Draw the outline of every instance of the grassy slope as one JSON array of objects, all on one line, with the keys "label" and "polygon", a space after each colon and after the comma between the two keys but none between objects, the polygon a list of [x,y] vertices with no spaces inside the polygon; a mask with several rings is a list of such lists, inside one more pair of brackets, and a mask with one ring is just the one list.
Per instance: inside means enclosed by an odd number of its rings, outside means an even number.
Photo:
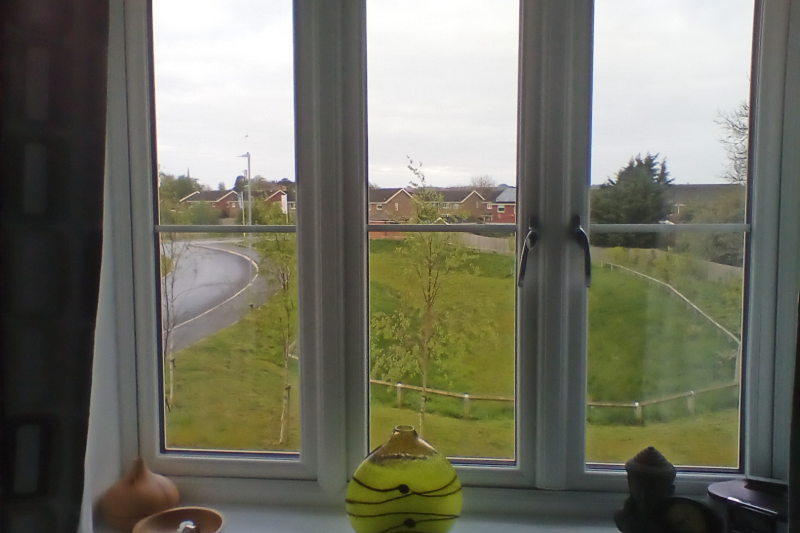
[{"label": "grassy slope", "polygon": [[[493,254],[477,254],[474,266],[478,268],[479,276],[466,269],[451,274],[444,287],[440,302],[453,306],[480,306],[490,321],[497,336],[482,343],[469,353],[465,353],[457,363],[448,365],[446,378],[435,371],[431,376],[431,387],[468,393],[512,396],[514,392],[514,350],[515,290],[513,274],[514,265],[512,257]],[[370,311],[391,312],[398,308],[398,294],[407,288],[402,277],[398,275],[394,250],[402,242],[386,240],[372,240],[370,244]],[[411,383],[419,384],[418,378]]]},{"label": "grassy slope", "polygon": [[[168,446],[229,449],[274,450],[284,448],[277,443],[282,389],[282,362],[277,333],[264,326],[272,310],[270,302],[236,324],[178,354],[175,409],[167,415]],[[698,362],[698,353],[712,353],[719,337],[706,331],[703,325],[670,298],[627,275],[596,269],[596,280],[590,296],[590,394],[606,400],[618,398],[635,399],[660,391],[684,390],[683,379],[693,379],[697,371],[705,379],[723,379],[718,362]],[[475,394],[513,395],[514,301],[513,257],[479,253],[477,259],[480,276],[466,271],[456,273],[446,297],[454,302],[479,302],[495,316],[496,340],[473,353],[469,360],[450,366],[447,378],[434,379],[432,386]],[[655,444],[677,462],[697,464],[732,464],[738,439],[735,411],[723,416],[702,413],[699,417],[638,427],[588,425],[587,446],[590,461],[623,461],[646,445]],[[471,421],[460,419],[464,404],[458,399],[431,399],[427,437],[449,454],[506,457],[513,453],[513,406],[489,402],[471,402]],[[392,251],[399,243],[391,241],[371,241],[371,308],[390,313],[397,305],[397,294],[404,288],[392,260]],[[395,393],[382,387],[373,387],[372,444],[380,443],[397,423],[418,424],[413,392],[406,395],[407,409],[394,409]],[[297,363],[292,364],[292,403],[288,450],[299,448]],[[678,344],[668,344],[669,336],[678,337]],[[477,437],[465,438],[472,431]]]},{"label": "grassy slope", "polygon": [[589,294],[588,385],[588,400],[617,401],[644,400],[733,380],[735,359],[727,357],[737,346],[725,337],[707,320],[688,310],[684,303],[653,283],[618,270],[595,268],[593,287]]},{"label": "grassy slope", "polygon": [[[735,467],[738,461],[738,410],[733,409],[712,413],[706,413],[693,418],[678,419],[668,423],[657,423],[644,426],[616,426],[588,424],[586,456],[589,462],[623,463],[648,446],[655,446],[675,464]],[[511,458],[514,452],[513,441],[513,424],[511,420],[469,421],[429,415],[432,420],[426,438],[441,452],[451,456]],[[371,428],[371,449],[380,444],[389,436],[394,425],[405,424],[416,425],[417,414],[409,410],[380,407],[372,409]]]},{"label": "grassy slope", "polygon": [[274,301],[270,301],[238,322],[178,353],[177,358],[175,407],[167,415],[167,446],[175,447],[259,450],[299,450],[299,391],[297,361],[291,363],[290,439],[284,447],[278,443],[283,392],[283,363],[279,333],[262,326],[270,323],[269,315],[275,312]]}]

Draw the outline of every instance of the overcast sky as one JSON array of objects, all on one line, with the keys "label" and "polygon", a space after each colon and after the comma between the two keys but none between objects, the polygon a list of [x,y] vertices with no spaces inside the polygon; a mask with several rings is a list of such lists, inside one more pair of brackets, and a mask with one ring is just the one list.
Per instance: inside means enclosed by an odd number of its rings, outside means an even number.
[{"label": "overcast sky", "polygon": [[[421,163],[430,184],[442,186],[468,184],[471,177],[488,174],[499,183],[515,184],[516,143],[518,3],[504,0],[368,0],[369,181],[384,187],[405,186],[413,176],[406,167],[408,156]],[[720,111],[731,110],[748,98],[753,0],[596,0],[592,153],[592,183],[602,183],[637,154],[657,153],[666,158],[675,183],[716,183],[725,168],[725,153],[718,141],[723,132],[715,122]],[[285,0],[153,0],[154,12],[158,155],[161,170],[175,174],[187,173],[215,189],[220,181],[229,188],[246,167],[246,159],[236,157],[251,151],[253,174],[276,180],[294,177],[291,1]]]}]

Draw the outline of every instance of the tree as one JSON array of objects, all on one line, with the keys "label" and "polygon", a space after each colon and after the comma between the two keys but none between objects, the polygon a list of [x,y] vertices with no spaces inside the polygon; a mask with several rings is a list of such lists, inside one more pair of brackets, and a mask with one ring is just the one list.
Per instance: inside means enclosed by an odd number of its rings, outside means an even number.
[{"label": "tree", "polygon": [[192,223],[190,220],[189,208],[185,205],[179,201],[194,192],[204,190],[204,186],[199,183],[197,179],[182,175],[176,178],[173,174],[163,172],[159,172],[159,187],[158,194],[160,222],[163,224],[187,224]]},{"label": "tree", "polygon": [[728,165],[722,177],[732,183],[744,184],[747,180],[748,153],[749,139],[749,102],[741,102],[737,108],[730,112],[720,112],[716,123],[722,127],[724,134],[720,140],[726,152],[728,160]]},{"label": "tree", "polygon": [[253,225],[279,225],[294,224],[294,213],[290,211],[286,213],[283,212],[281,202],[277,201],[267,202],[266,199],[258,199],[254,198],[253,203]]},{"label": "tree", "polygon": [[497,183],[495,179],[491,176],[487,174],[484,174],[479,176],[475,176],[470,179],[470,186],[474,188],[488,188],[488,189],[497,187]]},{"label": "tree", "polygon": [[193,225],[211,225],[218,224],[221,213],[213,208],[210,202],[196,202],[188,208],[189,223]]},{"label": "tree", "polygon": [[[419,377],[421,381],[421,397],[418,428],[420,435],[424,435],[426,410],[432,363],[441,369],[445,361],[469,350],[475,338],[489,333],[486,321],[479,316],[479,308],[455,308],[444,296],[450,282],[449,275],[455,271],[469,266],[474,256],[469,250],[454,241],[451,233],[435,232],[416,232],[408,234],[397,251],[397,260],[401,267],[407,290],[401,294],[398,311],[391,313],[372,313],[371,320],[370,346],[373,364],[372,371],[385,380],[396,381]],[[414,208],[413,223],[424,224],[441,221],[438,207],[442,199],[441,195],[427,186],[420,165],[416,167],[410,158],[408,167],[414,174],[417,181],[410,184],[417,191],[413,194]]]},{"label": "tree", "polygon": [[[744,236],[740,233],[716,232],[682,233],[676,245],[678,251],[686,252],[709,261],[739,267],[743,266]],[[718,197],[708,202],[697,202],[688,205],[682,212],[684,223],[742,223],[745,219],[745,204],[746,188],[742,186],[725,192]]]},{"label": "tree", "polygon": [[189,243],[179,238],[178,234],[172,233],[160,233],[161,290],[162,306],[161,321],[162,343],[162,366],[169,379],[164,399],[167,410],[171,410],[175,403],[175,372],[174,333],[179,324],[177,324],[177,301],[180,296],[176,289],[177,274],[188,253]]},{"label": "tree", "polygon": [[[668,187],[671,182],[665,160],[658,162],[658,154],[652,156],[648,153],[645,158],[638,156],[630,160],[627,166],[619,170],[614,179],[610,179],[598,189],[592,190],[591,201],[591,223],[610,224],[654,224],[664,221],[671,212],[671,207],[668,195]],[[599,246],[616,246],[640,248],[656,248],[658,234],[651,233],[626,233],[624,234],[596,234],[592,236],[592,243]]]},{"label": "tree", "polygon": [[[297,247],[295,234],[291,233],[262,234],[255,246],[261,255],[260,271],[268,282],[275,284],[277,290],[274,296],[279,310],[275,316],[270,316],[269,324],[262,324],[261,327],[277,328],[280,332],[283,367],[283,379],[284,385],[279,442],[284,445],[288,438],[289,411],[291,394],[290,369],[291,350],[297,344],[297,310],[296,301]],[[272,225],[282,225],[290,223],[278,203],[267,204],[263,201],[264,205],[260,217],[260,223]]]},{"label": "tree", "polygon": [[172,174],[159,172],[159,199],[171,202],[177,202],[196,191],[202,191],[205,187],[195,178],[183,175],[176,177]]}]

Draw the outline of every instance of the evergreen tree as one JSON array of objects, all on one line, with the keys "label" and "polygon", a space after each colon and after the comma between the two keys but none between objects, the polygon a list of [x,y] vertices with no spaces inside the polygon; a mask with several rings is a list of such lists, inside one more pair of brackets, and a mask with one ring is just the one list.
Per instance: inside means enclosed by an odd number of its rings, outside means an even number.
[{"label": "evergreen tree", "polygon": [[[639,155],[629,161],[628,165],[617,172],[615,178],[611,178],[598,189],[593,190],[591,196],[591,222],[597,224],[656,224],[665,220],[672,210],[668,192],[668,187],[671,182],[665,160],[658,162],[658,155],[648,154],[643,158]],[[596,234],[592,236],[592,244],[599,246],[617,246],[637,248],[656,248],[658,233],[627,233],[625,234]]]}]

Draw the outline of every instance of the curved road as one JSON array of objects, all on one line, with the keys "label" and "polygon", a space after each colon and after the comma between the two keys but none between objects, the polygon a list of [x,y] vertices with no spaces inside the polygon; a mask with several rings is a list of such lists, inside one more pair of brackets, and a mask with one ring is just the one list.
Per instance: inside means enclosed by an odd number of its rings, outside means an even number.
[{"label": "curved road", "polygon": [[165,295],[173,294],[171,298],[163,297],[164,314],[171,303],[174,309],[173,348],[176,352],[238,321],[251,307],[262,305],[270,295],[268,285],[258,273],[256,264],[260,257],[254,252],[248,253],[248,249],[235,245],[231,240],[202,240],[204,241],[178,242],[175,254],[178,258],[174,270],[165,281],[168,286]]}]

